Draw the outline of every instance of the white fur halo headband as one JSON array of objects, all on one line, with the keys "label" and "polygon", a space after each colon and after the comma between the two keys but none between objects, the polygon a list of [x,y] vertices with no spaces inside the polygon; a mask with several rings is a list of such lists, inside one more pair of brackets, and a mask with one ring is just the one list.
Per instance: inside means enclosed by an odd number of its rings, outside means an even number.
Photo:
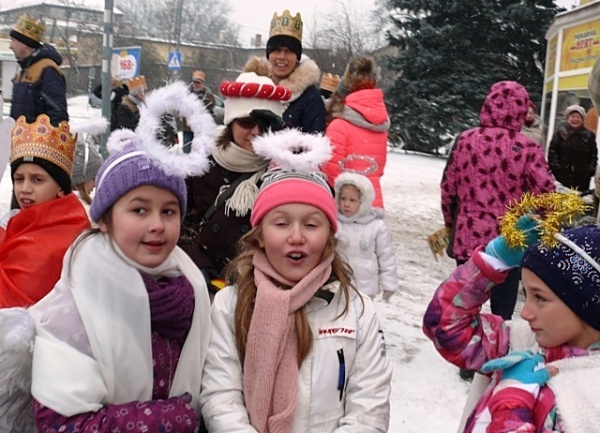
[{"label": "white fur halo headband", "polygon": [[[182,81],[177,81],[148,93],[145,103],[140,106],[140,122],[135,132],[123,130],[112,133],[106,146],[111,153],[122,148],[129,142],[135,142],[136,146],[147,153],[161,168],[166,174],[186,177],[204,174],[209,168],[208,158],[215,144],[216,125],[212,117],[202,102],[196,96],[189,92],[187,87]],[[161,116],[168,112],[174,112],[185,118],[194,133],[190,154],[179,153],[163,145],[156,137],[156,132],[161,126]]]},{"label": "white fur halo headband", "polygon": [[270,132],[258,137],[252,141],[252,145],[255,152],[262,157],[271,161],[273,166],[274,164],[284,170],[291,170],[308,172],[319,171],[321,165],[330,159],[332,155],[331,145],[328,138],[320,134],[313,134],[303,133],[296,129],[286,129],[274,133]]}]

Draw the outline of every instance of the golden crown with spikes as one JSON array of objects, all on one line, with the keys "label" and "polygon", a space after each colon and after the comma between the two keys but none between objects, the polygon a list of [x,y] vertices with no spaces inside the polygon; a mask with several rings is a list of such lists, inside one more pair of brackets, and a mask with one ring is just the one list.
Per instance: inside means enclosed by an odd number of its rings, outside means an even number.
[{"label": "golden crown with spikes", "polygon": [[38,117],[34,123],[27,123],[24,116],[20,116],[17,120],[11,132],[11,152],[10,161],[11,163],[22,158],[26,162],[32,162],[34,157],[46,160],[56,165],[70,175],[72,171],[73,162],[74,160],[77,135],[72,136],[67,121],[62,121],[56,128],[52,125],[49,118],[45,113]]},{"label": "golden crown with spikes", "polygon": [[13,30],[34,41],[38,43],[42,41],[43,35],[45,31],[45,25],[41,20],[37,20],[33,17],[27,14],[22,14],[19,18],[13,29]]},{"label": "golden crown with spikes", "polygon": [[324,90],[331,91],[331,92],[335,91],[340,81],[340,76],[336,74],[328,73],[323,73],[322,76],[320,84],[320,88]]},{"label": "golden crown with spikes", "polygon": [[289,10],[285,10],[281,17],[274,13],[271,23],[269,38],[281,35],[289,36],[297,39],[302,43],[302,35],[303,25],[300,13],[297,13],[295,17],[292,17]]}]

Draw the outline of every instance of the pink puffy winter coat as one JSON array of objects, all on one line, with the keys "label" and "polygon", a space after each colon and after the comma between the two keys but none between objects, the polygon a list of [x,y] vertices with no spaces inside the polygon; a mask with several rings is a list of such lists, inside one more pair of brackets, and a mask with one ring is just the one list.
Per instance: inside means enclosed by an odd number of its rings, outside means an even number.
[{"label": "pink puffy winter coat", "polygon": [[[353,92],[346,96],[344,103],[344,110],[340,113],[334,113],[334,119],[326,128],[325,135],[330,138],[333,150],[333,156],[321,169],[327,175],[329,184],[333,187],[335,180],[340,173],[339,161],[350,155],[355,156],[367,156],[373,158],[377,163],[377,167],[373,172],[365,174],[372,183],[375,190],[375,199],[372,207],[384,208],[380,183],[380,179],[383,174],[387,155],[387,139],[390,123],[384,101],[382,89],[367,89]],[[371,164],[356,160],[347,165],[346,167],[360,170]]]},{"label": "pink puffy winter coat", "polygon": [[499,218],[505,214],[508,205],[521,198],[524,192],[541,193],[554,191],[554,181],[540,145],[520,133],[527,112],[529,96],[524,87],[514,81],[503,81],[493,85],[486,98],[480,114],[480,126],[461,133],[450,155],[443,176],[441,187],[442,211],[445,224],[451,231],[451,240],[448,250],[448,255],[458,260],[467,260],[476,247],[485,244],[499,234],[498,227]]}]

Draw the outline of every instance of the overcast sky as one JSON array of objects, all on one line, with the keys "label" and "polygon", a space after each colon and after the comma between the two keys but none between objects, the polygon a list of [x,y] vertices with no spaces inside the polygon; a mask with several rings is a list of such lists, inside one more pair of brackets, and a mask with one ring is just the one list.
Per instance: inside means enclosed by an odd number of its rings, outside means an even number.
[{"label": "overcast sky", "polygon": [[[318,16],[320,20],[332,9],[338,0],[227,0],[232,10],[230,18],[241,26],[240,37],[240,42],[246,46],[250,44],[250,40],[255,34],[260,33],[264,44],[268,38],[269,25],[274,12],[280,14],[288,8],[293,16],[300,11],[303,20],[305,35],[312,31],[314,19]],[[340,0],[345,4],[350,4],[356,13],[361,13],[374,7],[375,0]],[[568,9],[574,5],[579,4],[579,0],[557,0],[558,4]]]}]

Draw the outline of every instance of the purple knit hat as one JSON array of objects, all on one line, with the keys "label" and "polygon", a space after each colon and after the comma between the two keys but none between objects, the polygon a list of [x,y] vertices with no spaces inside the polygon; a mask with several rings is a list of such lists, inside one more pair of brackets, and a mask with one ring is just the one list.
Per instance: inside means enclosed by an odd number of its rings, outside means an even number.
[{"label": "purple knit hat", "polygon": [[584,226],[567,230],[557,235],[558,245],[552,248],[542,247],[537,244],[530,247],[525,253],[521,262],[521,266],[530,270],[534,273],[578,316],[584,321],[596,329],[600,330],[600,227],[593,225]]},{"label": "purple knit hat", "polygon": [[169,190],[178,198],[182,219],[185,214],[187,202],[187,191],[183,177],[175,175],[167,175],[160,167],[145,151],[138,148],[133,144],[128,144],[124,149],[112,155],[102,164],[96,178],[95,194],[90,209],[90,216],[94,222],[98,222],[104,213],[119,199],[134,188],[144,185],[150,185]]}]

